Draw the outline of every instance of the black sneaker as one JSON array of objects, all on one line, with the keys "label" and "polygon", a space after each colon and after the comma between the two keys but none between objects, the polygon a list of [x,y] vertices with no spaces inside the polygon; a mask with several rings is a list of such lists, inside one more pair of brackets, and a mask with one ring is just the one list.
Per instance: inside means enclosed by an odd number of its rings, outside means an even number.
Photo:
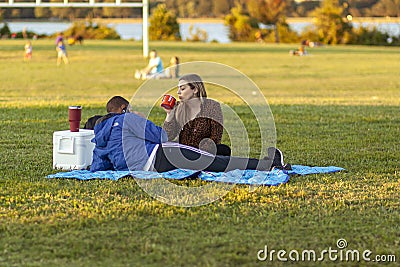
[{"label": "black sneaker", "polygon": [[284,167],[284,170],[292,170],[292,167],[290,163],[286,163],[283,167]]},{"label": "black sneaker", "polygon": [[282,170],[286,168],[283,167],[285,166],[283,158],[283,153],[277,148],[273,147],[269,147],[268,150],[268,158],[272,160],[272,162],[271,169],[275,168],[282,169]]},{"label": "black sneaker", "polygon": [[276,169],[290,171],[288,170],[292,170],[291,164],[288,163],[283,166],[272,166],[271,170]]}]

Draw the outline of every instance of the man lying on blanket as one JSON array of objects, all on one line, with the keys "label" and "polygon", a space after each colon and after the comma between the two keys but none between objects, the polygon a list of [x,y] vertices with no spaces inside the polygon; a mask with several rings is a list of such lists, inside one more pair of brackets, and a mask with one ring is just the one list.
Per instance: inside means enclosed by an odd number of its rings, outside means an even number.
[{"label": "man lying on blanket", "polygon": [[217,172],[225,172],[235,169],[270,170],[273,168],[285,168],[283,161],[283,155],[280,150],[272,147],[268,148],[268,157],[261,160],[250,158],[245,158],[215,155],[195,148],[171,142],[167,142],[168,138],[166,133],[163,129],[136,112],[130,112],[129,102],[125,99],[119,96],[114,96],[108,102],[106,107],[108,114],[97,120],[95,127],[94,126],[95,138],[91,141],[95,143],[95,148],[93,152],[93,160],[90,171],[116,170],[120,171],[151,170],[162,172],[180,168],[184,169],[201,170]]}]

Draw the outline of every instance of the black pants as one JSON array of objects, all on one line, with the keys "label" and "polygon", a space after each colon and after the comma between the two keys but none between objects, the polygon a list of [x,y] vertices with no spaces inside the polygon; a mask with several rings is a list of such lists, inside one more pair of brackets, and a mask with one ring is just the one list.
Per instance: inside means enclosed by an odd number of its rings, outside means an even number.
[{"label": "black pants", "polygon": [[245,158],[216,155],[212,155],[206,152],[194,148],[176,147],[178,146],[170,147],[160,145],[156,153],[154,168],[159,172],[164,172],[180,168],[185,169],[200,170],[218,172],[224,172],[236,169],[245,170],[245,169],[258,170],[269,170],[272,162],[265,160],[261,160],[250,158]]},{"label": "black pants", "polygon": [[231,150],[229,146],[224,144],[217,144],[216,147],[217,151],[216,152],[217,155],[228,156],[232,155],[231,154]]}]

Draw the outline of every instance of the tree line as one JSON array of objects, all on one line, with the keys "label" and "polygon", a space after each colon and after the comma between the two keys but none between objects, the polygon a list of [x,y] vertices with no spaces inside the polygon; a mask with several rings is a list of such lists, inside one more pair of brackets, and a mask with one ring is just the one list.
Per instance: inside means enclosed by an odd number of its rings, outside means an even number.
[{"label": "tree line", "polygon": [[[0,9],[0,19],[33,19],[37,18],[42,19],[55,18],[72,20],[76,18],[138,18],[142,16],[141,9],[135,8],[114,8],[104,7],[102,8],[6,8]],[[201,17],[218,18],[223,18],[238,4],[243,5],[252,0],[165,0],[164,3],[169,11],[173,12],[177,17],[184,18],[197,18]],[[347,13],[357,17],[367,16],[378,17],[387,16],[396,17],[400,16],[400,0],[340,0],[339,3],[345,9]],[[320,7],[322,1],[306,1],[284,0],[285,9],[283,15],[287,17],[304,17],[311,16],[315,10]],[[151,13],[160,2],[154,0],[149,2]],[[98,2],[113,2],[113,0],[102,0]],[[25,2],[30,0],[15,0],[15,2]],[[70,0],[70,2],[83,2],[80,0]],[[50,0],[50,2],[60,2],[60,0]],[[262,9],[262,1],[258,1],[261,3],[259,7]]]},{"label": "tree line", "polygon": [[[308,42],[324,44],[349,44],[372,45],[394,45],[398,46],[400,43],[399,36],[392,36],[387,33],[379,31],[376,27],[371,28],[362,26],[355,28],[351,23],[353,16],[349,14],[348,5],[344,5],[338,0],[324,0],[321,5],[312,12],[313,21],[313,25],[306,28],[302,33],[298,34],[292,30],[286,22],[285,14],[287,7],[285,0],[247,0],[246,4],[237,4],[225,18],[225,24],[229,26],[229,36],[231,40],[236,41],[281,42],[290,43],[301,42],[306,44]],[[268,26],[268,28],[261,28],[260,24]]]},{"label": "tree line", "polygon": [[[382,32],[375,28],[372,29],[363,27],[354,28],[350,22],[352,17],[346,16],[347,12],[346,8],[337,0],[324,0],[321,6],[314,10],[313,15],[313,25],[306,28],[306,30],[299,34],[293,31],[287,23],[284,15],[287,7],[285,0],[247,0],[245,4],[236,3],[235,7],[231,8],[230,13],[225,16],[224,20],[229,29],[229,38],[233,41],[291,43],[296,43],[300,42],[304,45],[327,44],[333,45],[340,44],[381,45],[387,45],[396,46],[400,45],[400,41],[399,36],[391,36],[387,33]],[[165,6],[165,3],[157,6],[150,19],[150,34],[149,36],[151,40],[173,40],[177,41],[181,40],[178,20],[176,15]],[[200,32],[192,34],[191,38],[186,41],[206,41],[206,36],[200,36]],[[268,27],[260,27],[263,25]]]},{"label": "tree line", "polygon": [[[319,44],[350,44],[373,45],[387,45],[396,46],[400,45],[400,36],[392,36],[375,28],[363,27],[363,26],[355,28],[351,23],[352,16],[348,15],[348,6],[344,5],[338,0],[324,0],[321,5],[312,12],[313,20],[313,25],[307,27],[305,31],[298,33],[292,30],[286,21],[287,4],[286,0],[247,0],[242,3],[237,2],[224,17],[224,23],[229,27],[229,38],[233,41],[290,43]],[[178,41],[182,40],[180,33],[180,26],[176,14],[164,4],[160,4],[155,7],[150,18],[149,36],[150,40],[161,40]],[[86,39],[118,39],[119,37],[115,30],[111,31],[107,26],[99,24],[93,24],[90,19],[87,23],[75,23],[71,28],[67,30],[68,36],[80,36]],[[207,33],[202,30],[193,31],[193,26],[190,30],[190,37],[185,41],[208,41]],[[6,22],[0,30],[0,36],[8,37],[11,33]],[[37,34],[27,33],[15,33],[18,35],[11,38],[26,38]]]}]

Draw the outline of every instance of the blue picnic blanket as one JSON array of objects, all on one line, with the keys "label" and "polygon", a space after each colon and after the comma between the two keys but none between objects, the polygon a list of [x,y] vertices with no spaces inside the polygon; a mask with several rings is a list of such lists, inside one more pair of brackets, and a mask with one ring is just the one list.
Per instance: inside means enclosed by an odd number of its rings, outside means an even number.
[{"label": "blue picnic blanket", "polygon": [[287,183],[289,181],[290,175],[301,175],[325,173],[330,173],[344,170],[343,168],[331,166],[327,167],[313,167],[298,165],[292,165],[292,171],[277,170],[267,171],[245,170],[235,170],[227,172],[214,172],[198,171],[183,169],[178,169],[162,173],[146,171],[104,171],[92,172],[85,170],[77,170],[66,172],[61,172],[54,174],[48,175],[47,178],[70,178],[82,180],[103,179],[117,180],[124,177],[132,177],[140,179],[157,179],[161,178],[178,180],[194,178],[199,178],[204,181],[230,183],[238,184],[255,185],[275,186],[281,184]]},{"label": "blue picnic blanket", "polygon": [[332,166],[322,167],[312,166],[314,167],[309,166],[297,165],[292,165],[292,170],[287,171],[288,174],[291,175],[306,175],[313,174],[332,173],[342,171],[346,170],[344,168]]}]

